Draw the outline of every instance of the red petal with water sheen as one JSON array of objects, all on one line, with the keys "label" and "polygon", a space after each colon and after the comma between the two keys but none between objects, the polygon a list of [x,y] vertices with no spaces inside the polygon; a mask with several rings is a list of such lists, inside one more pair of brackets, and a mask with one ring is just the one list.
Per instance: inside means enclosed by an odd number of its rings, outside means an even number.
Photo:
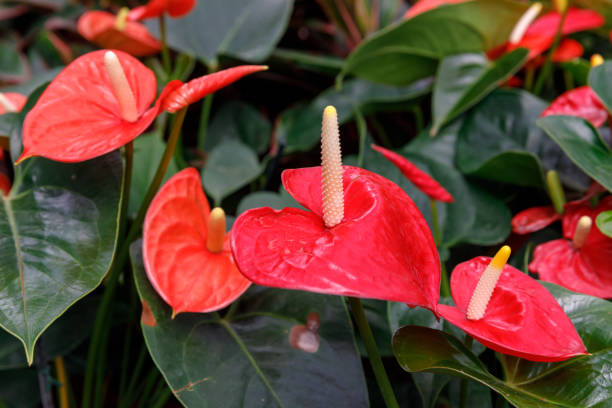
[{"label": "red petal with water sheen", "polygon": [[551,362],[564,360],[579,355],[586,354],[587,350],[570,320],[551,294],[535,280],[511,266],[506,265],[503,270],[483,318],[477,321],[469,320],[465,317],[469,302],[480,276],[491,261],[489,257],[477,257],[457,265],[451,276],[451,288],[456,307],[438,305],[439,314],[453,324],[462,329],[487,347],[500,352],[534,361]]},{"label": "red petal with water sheen", "polygon": [[87,40],[103,48],[120,50],[135,56],[145,56],[159,53],[161,49],[161,43],[153,37],[145,26],[139,23],[128,21],[123,30],[118,30],[115,26],[116,16],[110,13],[103,11],[88,11],[81,16],[78,21],[77,28],[78,32]]},{"label": "red petal with water sheen", "polygon": [[543,206],[539,207],[533,207],[522,211],[515,215],[512,220],[512,228],[514,233],[521,234],[525,234],[537,231],[546,227],[556,221],[561,219],[563,217],[556,212],[552,206]]},{"label": "red petal with water sheen", "polygon": [[[21,111],[27,100],[27,97],[18,93],[15,93],[10,92],[6,93],[2,93],[5,98],[13,105],[17,112]],[[6,111],[2,105],[1,103],[0,106],[0,114],[2,114],[6,113]]]},{"label": "red petal with water sheen", "polygon": [[[612,210],[612,196],[606,196],[595,207],[591,208],[588,202],[581,200],[568,203],[565,207],[565,211],[562,222],[564,236],[569,239],[573,238],[579,218],[585,215],[589,216],[594,223],[598,214],[604,211]],[[586,244],[593,243],[598,243],[602,241],[612,240],[601,232],[594,224],[587,238]]]},{"label": "red petal with water sheen", "polygon": [[229,85],[245,76],[261,71],[266,70],[268,66],[250,65],[245,65],[227,69],[197,78],[192,80],[170,93],[162,102],[162,109],[173,113],[187,106],[224,87]]},{"label": "red petal with water sheen", "polygon": [[[24,123],[23,138],[24,150],[19,160],[34,156],[41,156],[54,160],[66,162],[75,162],[87,160],[115,150],[135,138],[148,128],[159,112],[159,106],[162,95],[154,106],[149,108],[155,97],[156,91],[156,80],[153,72],[132,56],[115,50],[135,97],[139,117],[137,121],[130,123],[121,118],[119,105],[114,95],[104,63],[105,49],[80,56],[62,71],[45,90],[34,107],[27,115]],[[166,87],[166,94],[174,89]]]},{"label": "red petal with water sheen", "polygon": [[451,194],[434,179],[404,157],[380,146],[372,145],[371,147],[383,155],[388,160],[396,166],[402,173],[406,177],[424,193],[432,199],[444,202],[453,202],[454,200]]},{"label": "red petal with water sheen", "polygon": [[552,115],[569,115],[581,117],[591,122],[596,127],[602,126],[608,118],[608,112],[598,97],[589,86],[582,86],[566,92],[557,98],[542,112],[541,117]]},{"label": "red petal with water sheen", "polygon": [[196,3],[196,0],[151,0],[146,5],[134,8],[128,15],[128,19],[134,21],[158,17],[166,13],[175,18],[188,14],[192,10]]},{"label": "red petal with water sheen", "polygon": [[267,207],[249,210],[240,215],[234,224],[231,246],[240,271],[249,279],[261,285],[331,294],[383,299],[403,302],[413,306],[422,306],[435,312],[439,296],[440,264],[432,236],[423,217],[411,199],[397,185],[378,175],[359,168],[344,166],[345,217],[341,223],[332,228],[326,228],[321,217],[321,167],[286,170],[282,175],[284,187],[298,202],[312,211],[288,208],[278,211]]},{"label": "red petal with water sheen", "polygon": [[[570,7],[564,22],[561,34],[566,35],[577,32],[601,27],[605,22],[604,17],[595,11],[586,9],[579,9],[574,7]],[[554,37],[556,33],[561,20],[560,12],[552,11],[538,18],[530,25],[525,34],[527,36],[536,35]]]},{"label": "red petal with water sheen", "polygon": [[460,3],[468,0],[420,0],[409,8],[407,12],[404,14],[404,18],[407,19],[411,18],[417,15],[442,5]]},{"label": "red petal with water sheen", "polygon": [[239,272],[234,262],[229,245],[230,233],[226,237],[223,250],[219,253],[212,253],[206,248],[207,226],[210,208],[203,191],[199,174],[195,168],[188,168],[176,174],[158,192],[147,212],[144,226],[143,241],[143,257],[148,278],[158,293],[173,309],[174,313],[189,312],[208,312],[224,308],[236,299],[250,286],[250,282]]}]

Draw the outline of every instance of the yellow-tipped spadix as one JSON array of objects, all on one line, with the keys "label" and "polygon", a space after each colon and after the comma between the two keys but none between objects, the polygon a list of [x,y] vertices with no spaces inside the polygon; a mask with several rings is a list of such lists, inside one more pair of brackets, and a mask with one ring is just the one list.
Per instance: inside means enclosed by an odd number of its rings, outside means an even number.
[{"label": "yellow-tipped spadix", "polygon": [[483,317],[498,280],[509,258],[511,251],[510,247],[506,245],[501,248],[496,254],[481,276],[473,293],[468,306],[467,315],[467,319],[472,320],[478,320]]},{"label": "yellow-tipped spadix", "polygon": [[206,244],[209,251],[215,253],[221,252],[223,249],[226,232],[226,218],[223,209],[216,207],[210,213],[208,221],[207,240]]},{"label": "yellow-tipped spadix", "polygon": [[604,63],[604,61],[603,57],[599,54],[593,54],[590,59],[590,63],[591,67],[595,67]]},{"label": "yellow-tipped spadix", "polygon": [[326,227],[330,228],[340,223],[344,217],[344,200],[342,172],[342,164],[337,113],[336,109],[332,106],[327,106],[323,112],[321,142],[322,194],[322,205],[323,219]]},{"label": "yellow-tipped spadix", "polygon": [[128,7],[122,7],[117,14],[117,16],[115,22],[115,28],[118,30],[123,31],[125,28],[127,24],[127,18],[129,14],[130,11]]},{"label": "yellow-tipped spadix", "polygon": [[0,106],[3,107],[6,112],[15,112],[18,110],[15,106],[4,94],[0,92]]},{"label": "yellow-tipped spadix", "polygon": [[542,4],[538,2],[532,4],[520,18],[514,27],[510,35],[509,40],[510,44],[515,44],[519,42],[522,38],[530,24],[531,24],[542,10]]},{"label": "yellow-tipped spadix", "polygon": [[107,51],[104,56],[105,66],[112,86],[113,92],[118,102],[120,109],[121,117],[128,122],[135,122],[138,118],[138,113],[135,99],[124,71],[116,54],[112,51]]},{"label": "yellow-tipped spadix", "polygon": [[579,219],[574,233],[573,240],[572,240],[574,248],[578,249],[582,247],[586,241],[587,237],[591,230],[592,226],[592,219],[588,216],[584,215]]}]

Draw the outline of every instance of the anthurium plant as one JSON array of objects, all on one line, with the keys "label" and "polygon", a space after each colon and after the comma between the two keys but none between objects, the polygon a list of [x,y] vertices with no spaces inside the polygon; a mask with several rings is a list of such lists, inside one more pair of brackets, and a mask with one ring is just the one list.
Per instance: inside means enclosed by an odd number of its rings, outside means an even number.
[{"label": "anthurium plant", "polygon": [[0,7],[0,407],[141,407],[519,407],[612,407],[612,70],[612,17],[607,0],[542,1],[518,0],[268,0],[32,1],[10,0]]}]

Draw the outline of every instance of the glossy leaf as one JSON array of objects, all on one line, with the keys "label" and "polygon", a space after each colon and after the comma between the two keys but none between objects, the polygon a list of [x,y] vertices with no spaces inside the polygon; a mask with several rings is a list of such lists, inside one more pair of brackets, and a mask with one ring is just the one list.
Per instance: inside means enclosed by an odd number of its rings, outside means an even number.
[{"label": "glossy leaf", "polygon": [[[202,60],[208,65],[215,65],[218,56],[225,55],[251,62],[259,62],[265,60],[272,51],[286,29],[293,6],[293,0],[198,0],[195,8],[187,15],[179,19],[171,19],[167,21],[167,40],[170,47],[197,57]],[[155,35],[159,35],[158,22],[151,20],[146,23]]]},{"label": "glossy leaf", "polygon": [[430,91],[432,82],[430,79],[425,79],[408,86],[402,87],[396,87],[374,84],[370,82],[361,80],[351,80],[344,82],[341,91],[331,88],[323,92],[309,104],[305,106],[299,106],[286,111],[281,115],[277,131],[277,138],[286,143],[285,153],[291,153],[297,151],[308,151],[320,142],[321,124],[321,113],[326,106],[331,105],[335,107],[338,113],[338,120],[340,125],[348,122],[353,119],[358,111],[364,116],[387,108],[393,104],[417,98],[424,95]]},{"label": "glossy leaf", "polygon": [[523,49],[517,49],[503,56],[492,63],[482,54],[462,54],[449,56],[442,59],[439,65],[433,92],[432,107],[433,117],[432,134],[436,134],[441,127],[477,103],[494,89],[505,81],[521,67],[526,60],[528,52]]},{"label": "glossy leaf", "polygon": [[207,131],[206,144],[205,148],[209,151],[216,145],[228,139],[232,139],[239,140],[250,147],[259,154],[265,153],[269,147],[272,130],[270,122],[253,106],[240,101],[233,101],[222,106],[214,115]]},{"label": "glossy leaf", "polygon": [[[131,249],[134,276],[141,299],[149,306],[155,325],[143,322],[142,329],[149,352],[176,397],[187,407],[242,407],[246,401],[262,406],[342,406],[348,404],[355,407],[368,407],[368,399],[360,360],[355,348],[351,324],[342,298],[330,296],[255,287],[246,293],[232,313],[223,317],[216,313],[204,314],[182,314],[171,320],[170,310],[156,294],[146,279],[141,258],[140,243],[136,242]],[[320,315],[321,325],[318,333],[320,344],[317,353],[307,353],[289,346],[289,332],[293,326],[305,323],[307,314],[315,311]]]},{"label": "glossy leaf", "polygon": [[612,211],[606,211],[601,213],[597,216],[596,221],[597,226],[601,232],[611,238],[612,238]]},{"label": "glossy leaf", "polygon": [[19,53],[14,44],[9,43],[2,41],[0,44],[0,80],[11,82],[20,82],[26,79],[29,74],[27,64],[27,59]]},{"label": "glossy leaf", "polygon": [[549,116],[538,120],[537,123],[561,148],[570,159],[579,167],[590,176],[610,191],[612,191],[612,154],[609,147],[605,143],[597,132],[590,123],[581,118],[569,116]]},{"label": "glossy leaf", "polygon": [[612,62],[608,61],[601,65],[592,68],[589,73],[588,79],[588,83],[591,88],[607,108],[608,112],[612,112],[612,85],[609,80],[612,74]]},{"label": "glossy leaf", "polygon": [[516,22],[525,10],[526,5],[509,1],[476,0],[464,3],[443,6],[377,32],[359,45],[347,59],[341,75],[352,73],[374,82],[396,85],[409,84],[418,79],[433,75],[440,59],[448,55],[479,52],[488,49],[505,41]]},{"label": "glossy leaf", "polygon": [[207,193],[214,198],[215,205],[219,205],[223,198],[236,191],[258,177],[262,169],[256,154],[251,148],[239,141],[230,139],[216,146],[211,152],[204,168],[202,172],[204,187]]},{"label": "glossy leaf", "polygon": [[238,205],[236,213],[239,214],[249,209],[267,206],[274,209],[280,210],[286,207],[301,207],[287,192],[282,186],[281,191],[278,193],[267,191],[259,191],[248,195],[243,198]]}]

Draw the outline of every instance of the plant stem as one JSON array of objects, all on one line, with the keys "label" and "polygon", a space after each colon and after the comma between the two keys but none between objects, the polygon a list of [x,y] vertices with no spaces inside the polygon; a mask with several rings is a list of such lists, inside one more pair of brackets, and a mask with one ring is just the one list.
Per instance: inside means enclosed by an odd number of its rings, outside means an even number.
[{"label": "plant stem", "polygon": [[36,363],[40,395],[41,399],[41,404],[43,408],[54,408],[53,398],[51,392],[51,384],[49,384],[50,371],[42,340],[40,339],[36,348]]},{"label": "plant stem", "polygon": [[359,109],[355,109],[356,118],[356,122],[359,138],[359,147],[357,163],[357,167],[363,167],[366,146],[367,130],[367,126],[364,118]]},{"label": "plant stem", "polygon": [[399,408],[399,407],[376,345],[373,334],[368,322],[361,302],[358,298],[348,297],[350,306],[362,339],[366,348],[371,366],[374,372],[375,377],[387,408]]},{"label": "plant stem", "polygon": [[527,64],[527,66],[525,72],[524,88],[528,91],[531,91],[533,84],[535,73],[535,69],[532,64]]},{"label": "plant stem", "polygon": [[162,47],[162,59],[164,70],[169,78],[171,74],[171,62],[170,57],[169,50],[167,46],[166,27],[165,15],[163,13],[159,18],[159,22],[160,32]]},{"label": "plant stem", "polygon": [[570,7],[566,7],[562,15],[558,26],[555,35],[553,43],[547,55],[545,63],[541,71],[535,84],[533,92],[536,96],[539,95],[545,82],[549,76],[552,64],[552,58],[558,47],[561,39],[563,26],[567,15],[567,11]]},{"label": "plant stem", "polygon": [[[433,234],[435,243],[438,248],[442,247],[441,246],[441,237],[438,218],[437,208],[437,204],[434,199],[430,199],[431,210],[432,214]],[[440,260],[441,268],[441,295],[444,297],[450,297],[451,295],[449,284],[449,280],[444,261]]]},{"label": "plant stem", "polygon": [[60,408],[70,408],[68,393],[68,377],[65,366],[63,358],[61,356],[54,359],[55,363],[57,379],[60,384],[58,387],[58,400]]},{"label": "plant stem", "polygon": [[198,148],[203,151],[205,151],[206,140],[207,134],[207,129],[212,105],[214,94],[212,93],[205,97],[203,102],[198,133]]}]

